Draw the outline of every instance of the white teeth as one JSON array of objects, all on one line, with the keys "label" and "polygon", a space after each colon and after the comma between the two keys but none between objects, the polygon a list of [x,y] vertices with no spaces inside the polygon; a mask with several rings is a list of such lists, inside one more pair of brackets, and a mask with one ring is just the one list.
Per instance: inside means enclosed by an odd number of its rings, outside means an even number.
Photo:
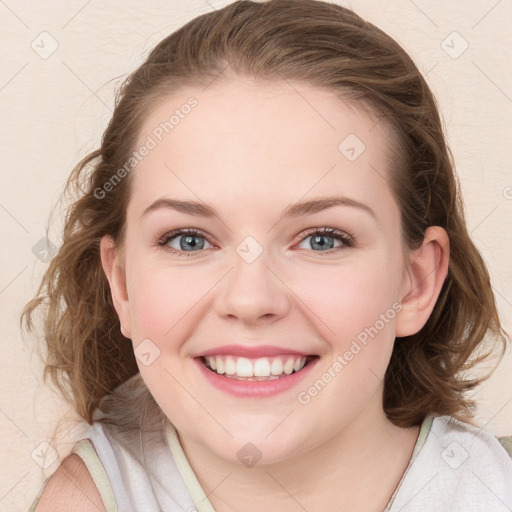
[{"label": "white teeth", "polygon": [[234,375],[236,372],[236,365],[235,360],[231,357],[227,357],[225,360],[224,367],[225,373],[229,375]]},{"label": "white teeth", "polygon": [[254,376],[257,376],[266,377],[270,376],[270,364],[267,358],[259,358],[254,364]]},{"label": "white teeth", "polygon": [[236,375],[243,377],[254,377],[253,366],[250,360],[246,358],[240,357],[237,362],[236,365]]},{"label": "white teeth", "polygon": [[266,357],[255,359],[251,359],[243,357],[229,356],[206,356],[205,360],[207,364],[212,370],[221,375],[225,373],[227,377],[235,378],[239,377],[246,378],[250,380],[273,380],[281,376],[288,375],[301,370],[305,365],[306,361],[306,357],[296,356],[288,356]]},{"label": "white teeth", "polygon": [[279,375],[283,373],[283,365],[281,360],[279,359],[274,359],[272,362],[270,370],[272,375]]},{"label": "white teeth", "polygon": [[293,372],[295,360],[293,358],[289,358],[285,364],[284,367],[284,372],[288,375],[292,373]]}]

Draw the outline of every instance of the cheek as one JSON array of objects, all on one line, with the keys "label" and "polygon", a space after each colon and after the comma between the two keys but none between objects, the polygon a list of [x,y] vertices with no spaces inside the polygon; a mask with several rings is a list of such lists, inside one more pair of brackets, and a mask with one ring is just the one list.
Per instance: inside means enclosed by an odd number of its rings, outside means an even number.
[{"label": "cheek", "polygon": [[128,289],[133,340],[136,344],[141,339],[150,338],[158,345],[169,342],[179,332],[183,337],[189,323],[197,314],[209,290],[215,285],[215,277],[208,268],[199,266],[186,265],[172,269],[151,258],[141,256],[133,258],[133,262],[128,279]]},{"label": "cheek", "polygon": [[340,355],[339,365],[330,372],[344,377],[336,379],[339,385],[356,394],[364,394],[363,389],[370,393],[377,382],[376,376],[383,377],[390,358],[395,337],[395,318],[401,307],[398,300],[400,284],[401,268],[395,258],[388,258],[382,253],[369,258],[365,257],[355,258],[345,265],[326,267],[315,271],[314,276],[306,280],[297,280],[292,288],[303,303],[307,305],[306,313],[324,340],[324,348],[327,355],[324,371],[328,370]]},{"label": "cheek", "polygon": [[384,264],[370,264],[361,260],[356,264],[331,270],[324,277],[319,272],[308,284],[298,288],[298,294],[310,310],[308,317],[314,324],[324,341],[323,345],[325,354],[324,362],[312,378],[302,388],[298,398],[301,405],[313,401],[322,413],[329,416],[334,422],[342,422],[360,410],[382,386],[393,348],[395,336],[395,318],[401,308],[398,298],[400,267]]},{"label": "cheek", "polygon": [[[325,324],[326,328],[332,330],[335,335],[344,339],[355,336],[366,327],[374,325],[381,315],[391,310],[395,312],[398,295],[398,271],[394,269],[385,269],[378,265],[374,266],[361,264],[355,264],[337,268],[321,269],[307,282],[297,282],[295,289],[297,294]],[[388,317],[395,317],[392,312]]]}]

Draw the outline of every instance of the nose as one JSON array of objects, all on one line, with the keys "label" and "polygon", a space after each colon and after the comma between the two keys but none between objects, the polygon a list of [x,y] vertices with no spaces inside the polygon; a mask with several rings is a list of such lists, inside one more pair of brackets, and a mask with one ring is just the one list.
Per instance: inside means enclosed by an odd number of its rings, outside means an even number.
[{"label": "nose", "polygon": [[253,325],[272,323],[284,317],[289,311],[291,302],[290,291],[280,273],[270,266],[264,250],[261,255],[253,261],[247,260],[237,254],[233,257],[233,268],[222,281],[220,290],[216,298],[216,308],[219,315],[225,318],[237,319],[248,326]]}]

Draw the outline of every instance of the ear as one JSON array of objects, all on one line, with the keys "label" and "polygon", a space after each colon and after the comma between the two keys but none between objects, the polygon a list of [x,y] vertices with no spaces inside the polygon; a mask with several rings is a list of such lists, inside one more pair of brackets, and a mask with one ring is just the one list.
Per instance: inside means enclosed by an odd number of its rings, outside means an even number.
[{"label": "ear", "polygon": [[401,302],[402,308],[396,318],[396,337],[402,337],[416,334],[424,326],[432,312],[440,293],[448,272],[449,256],[449,239],[445,230],[439,226],[428,227],[421,247],[411,252],[408,270],[408,284],[406,292]]},{"label": "ear", "polygon": [[102,237],[100,247],[101,262],[108,281],[114,306],[120,321],[122,334],[127,338],[131,338],[131,331],[129,309],[129,303],[126,284],[125,269],[121,261],[121,256],[112,237],[107,235]]}]

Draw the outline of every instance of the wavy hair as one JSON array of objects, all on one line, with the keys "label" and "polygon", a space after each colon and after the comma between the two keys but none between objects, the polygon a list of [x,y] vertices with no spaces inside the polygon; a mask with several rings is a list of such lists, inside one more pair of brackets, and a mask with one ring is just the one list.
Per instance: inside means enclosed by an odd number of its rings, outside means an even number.
[{"label": "wavy hair", "polygon": [[405,250],[420,247],[427,227],[440,226],[448,232],[451,252],[448,274],[430,319],[416,335],[396,339],[385,377],[383,407],[388,418],[397,426],[407,427],[420,424],[426,415],[448,415],[470,422],[476,405],[466,394],[487,377],[469,378],[471,368],[491,353],[482,353],[486,333],[493,335],[491,349],[506,345],[506,335],[501,327],[486,265],[468,234],[452,156],[446,143],[435,98],[415,64],[396,41],[349,9],[317,0],[274,0],[259,2],[243,0],[197,17],[161,41],[150,53],[145,62],[124,81],[117,94],[115,110],[98,149],[84,158],[73,170],[65,189],[76,198],[67,210],[62,245],[46,271],[35,298],[27,304],[21,317],[29,331],[34,328],[33,313],[41,308],[44,318],[45,365],[44,380],[49,375],[79,415],[89,423],[100,420],[128,428],[142,426],[142,416],[151,411],[159,415],[158,406],[141,379],[130,341],[122,335],[100,259],[100,239],[107,234],[122,248],[131,175],[120,180],[108,193],[98,193],[128,161],[145,118],[157,102],[188,86],[207,86],[219,77],[244,76],[276,81],[291,80],[323,88],[374,113],[387,127],[394,149],[390,186],[401,212],[401,231]]}]

